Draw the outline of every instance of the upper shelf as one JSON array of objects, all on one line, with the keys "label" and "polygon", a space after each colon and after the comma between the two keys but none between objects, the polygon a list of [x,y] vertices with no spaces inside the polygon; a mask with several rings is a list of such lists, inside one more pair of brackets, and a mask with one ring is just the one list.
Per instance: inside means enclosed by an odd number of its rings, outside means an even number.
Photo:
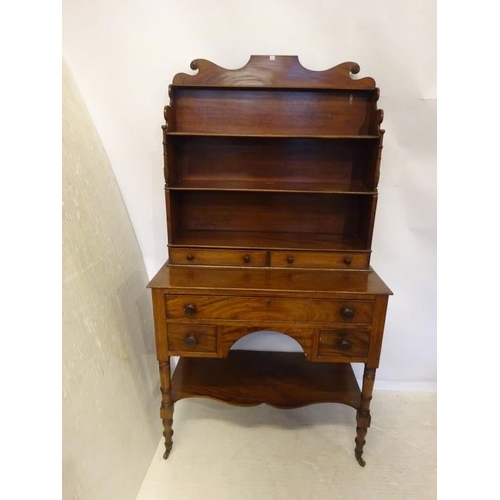
[{"label": "upper shelf", "polygon": [[355,137],[361,135],[378,136],[383,118],[382,110],[377,109],[376,94],[372,92],[353,92],[343,89],[320,92],[315,89],[297,89],[239,88],[236,92],[233,88],[181,87],[177,86],[171,93],[171,105],[165,107],[164,113],[168,132],[233,135],[276,136],[298,136]]},{"label": "upper shelf", "polygon": [[244,67],[232,70],[226,69],[204,59],[197,59],[191,62],[191,69],[198,70],[198,74],[192,75],[181,73],[174,76],[173,85],[180,86],[227,87],[267,87],[336,89],[361,90],[372,90],[376,89],[375,79],[368,77],[357,79],[353,77],[361,71],[359,65],[354,62],[345,62],[334,67],[323,71],[314,71],[303,68],[297,56],[275,56],[253,55]]}]

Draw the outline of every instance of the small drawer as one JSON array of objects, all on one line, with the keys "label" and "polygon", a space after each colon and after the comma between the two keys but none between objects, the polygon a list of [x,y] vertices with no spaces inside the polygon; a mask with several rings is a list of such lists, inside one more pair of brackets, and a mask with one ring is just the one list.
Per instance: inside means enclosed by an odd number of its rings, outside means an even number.
[{"label": "small drawer", "polygon": [[343,360],[356,361],[362,361],[368,356],[370,340],[370,328],[357,327],[354,329],[319,329],[319,335],[317,356],[319,360],[330,361],[339,361]]},{"label": "small drawer", "polygon": [[224,250],[204,249],[182,248],[169,248],[169,255],[170,263],[176,265],[193,265],[236,266],[242,266],[253,267],[266,266],[267,262],[267,251],[243,250]]},{"label": "small drawer", "polygon": [[271,251],[270,263],[272,267],[312,268],[335,269],[368,269],[370,256],[369,252],[319,252],[297,251]]},{"label": "small drawer", "polygon": [[209,325],[197,325],[167,324],[168,348],[170,353],[181,353],[186,356],[186,353],[211,353],[216,354],[217,350],[217,344],[216,327]]},{"label": "small drawer", "polygon": [[198,321],[208,319],[212,320],[259,321],[306,321],[326,323],[344,323],[371,324],[373,307],[373,302],[357,300],[319,299],[246,297],[232,297],[182,295],[178,296],[166,296],[166,318],[177,320],[181,319]]}]

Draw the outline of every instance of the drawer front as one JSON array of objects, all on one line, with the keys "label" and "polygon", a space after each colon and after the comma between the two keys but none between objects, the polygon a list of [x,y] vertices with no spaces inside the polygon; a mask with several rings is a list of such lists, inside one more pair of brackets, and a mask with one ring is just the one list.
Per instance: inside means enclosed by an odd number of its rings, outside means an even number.
[{"label": "drawer front", "polygon": [[166,319],[192,319],[196,320],[209,319],[217,320],[266,321],[299,321],[333,323],[344,323],[371,324],[373,305],[372,301],[315,299],[276,298],[203,296],[185,295],[181,296],[166,296]]},{"label": "drawer front", "polygon": [[348,359],[352,361],[355,360],[361,361],[368,356],[370,340],[370,328],[357,327],[354,329],[319,329],[319,335],[317,356],[319,360],[332,361],[338,361]]},{"label": "drawer front", "polygon": [[267,265],[267,251],[229,250],[197,249],[189,248],[169,248],[169,255],[170,263],[180,265],[206,265],[229,266],[239,266],[258,267]]},{"label": "drawer front", "polygon": [[322,252],[292,251],[271,251],[270,264],[273,267],[305,268],[342,269],[368,269],[370,253],[366,253],[358,252]]},{"label": "drawer front", "polygon": [[195,324],[191,325],[181,324],[167,324],[168,348],[171,353],[182,353],[183,356],[187,353],[217,353],[217,342],[216,327],[211,325],[199,325]]}]

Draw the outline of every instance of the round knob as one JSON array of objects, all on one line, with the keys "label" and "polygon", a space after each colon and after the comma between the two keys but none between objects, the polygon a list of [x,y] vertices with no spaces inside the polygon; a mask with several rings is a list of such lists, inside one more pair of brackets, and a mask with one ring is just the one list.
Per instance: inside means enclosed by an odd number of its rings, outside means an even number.
[{"label": "round knob", "polygon": [[356,312],[352,309],[345,307],[341,309],[341,316],[346,319],[351,319],[354,317],[355,313]]},{"label": "round knob", "polygon": [[186,257],[188,261],[192,261],[194,258],[192,254],[188,254],[187,257]]},{"label": "round knob", "polygon": [[192,304],[188,304],[184,306],[184,311],[187,316],[190,316],[196,313],[197,311],[196,305]]},{"label": "round knob", "polygon": [[251,259],[249,254],[245,255],[243,258],[244,262],[249,263]]},{"label": "round knob", "polygon": [[352,262],[351,258],[347,257],[344,259],[344,263],[347,265],[350,265]]},{"label": "round knob", "polygon": [[339,343],[339,346],[340,350],[345,351],[350,351],[352,346],[351,347],[351,343],[348,340],[344,339]]},{"label": "round knob", "polygon": [[196,346],[197,342],[197,340],[195,336],[194,335],[190,335],[186,337],[185,337],[184,341],[187,346],[192,348],[192,347]]},{"label": "round knob", "polygon": [[294,260],[293,256],[288,256],[287,258],[287,262],[291,264],[295,261]]}]

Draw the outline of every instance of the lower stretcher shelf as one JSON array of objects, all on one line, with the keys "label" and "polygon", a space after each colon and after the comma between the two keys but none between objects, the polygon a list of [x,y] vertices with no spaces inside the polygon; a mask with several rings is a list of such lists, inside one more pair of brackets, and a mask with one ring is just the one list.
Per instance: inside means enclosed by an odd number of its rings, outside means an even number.
[{"label": "lower stretcher shelf", "polygon": [[205,397],[240,406],[252,406],[265,403],[272,406],[282,408],[291,408],[326,402],[339,403],[359,409],[361,400],[361,393],[350,363],[314,363],[308,361],[303,353],[270,352],[235,350],[231,350],[227,358],[180,358],[172,379],[172,402],[189,397]]}]

